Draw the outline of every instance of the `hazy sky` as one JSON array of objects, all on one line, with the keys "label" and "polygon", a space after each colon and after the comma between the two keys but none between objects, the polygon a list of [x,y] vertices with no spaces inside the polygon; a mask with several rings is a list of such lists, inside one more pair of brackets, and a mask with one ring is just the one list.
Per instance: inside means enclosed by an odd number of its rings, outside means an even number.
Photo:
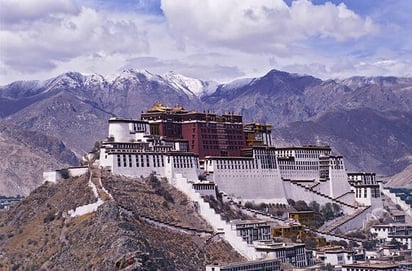
[{"label": "hazy sky", "polygon": [[98,73],[109,75],[128,68],[143,69],[160,74],[173,70],[188,76],[225,82],[241,77],[261,76],[273,69],[312,75],[322,78],[340,78],[355,75],[381,75],[412,76],[412,0],[343,0],[339,1],[307,0],[96,0],[0,0],[0,86],[16,80],[51,78],[67,71],[78,71],[84,73]]}]

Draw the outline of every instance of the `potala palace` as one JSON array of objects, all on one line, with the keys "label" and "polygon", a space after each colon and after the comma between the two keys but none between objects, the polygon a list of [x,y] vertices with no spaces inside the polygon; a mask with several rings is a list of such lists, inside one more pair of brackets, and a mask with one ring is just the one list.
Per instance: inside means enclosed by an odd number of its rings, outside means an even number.
[{"label": "potala palace", "polygon": [[141,120],[110,118],[108,137],[102,144],[99,161],[100,166],[120,175],[131,176],[147,176],[153,173],[160,177],[165,177],[173,184],[180,182],[189,182],[198,190],[215,190],[215,186],[222,192],[232,197],[235,201],[243,203],[247,202],[286,203],[288,199],[298,199],[308,202],[315,201],[322,205],[329,202],[338,204],[346,214],[356,214],[352,219],[340,226],[344,230],[360,228],[373,210],[382,208],[380,186],[373,173],[346,173],[343,156],[333,154],[330,147],[313,145],[307,146],[275,147],[271,140],[271,125],[256,123],[243,123],[240,115],[230,114],[218,115],[208,112],[202,113],[186,110],[181,107],[172,108],[157,104],[142,114]]},{"label": "potala palace", "polygon": [[[308,203],[314,201],[321,205],[328,203],[337,204],[343,212],[342,216],[318,229],[321,236],[331,239],[338,238],[334,233],[360,229],[372,218],[377,218],[384,208],[381,196],[382,188],[374,173],[348,173],[345,168],[343,157],[335,154],[329,146],[314,145],[281,147],[274,146],[271,134],[271,125],[259,123],[243,123],[242,116],[231,113],[220,115],[210,112],[188,111],[181,107],[170,108],[161,104],[156,104],[141,115],[141,120],[118,118],[110,118],[107,140],[102,141],[97,163],[99,167],[118,175],[133,177],[143,177],[154,175],[167,180],[197,204],[198,211],[206,221],[232,245],[237,251],[250,260],[264,259],[276,252],[276,258],[282,257],[285,247],[276,248],[275,244],[266,243],[253,244],[245,242],[245,237],[239,236],[233,225],[222,219],[201,196],[208,195],[216,195],[217,191],[227,199],[239,205],[243,205],[248,202],[260,203],[287,204],[289,199],[302,200]],[[259,222],[242,222],[240,227],[262,230],[269,226]],[[304,267],[307,259],[303,250],[296,267]],[[55,172],[44,175],[47,180],[54,180],[58,178]],[[291,245],[294,250],[301,251],[301,245]],[[72,169],[72,174],[82,173],[82,169]],[[215,269],[208,270],[247,270],[245,269]],[[268,236],[269,227],[263,232]]]}]

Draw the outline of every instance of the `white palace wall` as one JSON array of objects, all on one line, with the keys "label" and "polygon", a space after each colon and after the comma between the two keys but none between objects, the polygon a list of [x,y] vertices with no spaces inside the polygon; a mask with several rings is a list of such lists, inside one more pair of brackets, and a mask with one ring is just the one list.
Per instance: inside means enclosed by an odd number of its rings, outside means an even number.
[{"label": "white palace wall", "polygon": [[221,170],[211,174],[211,178],[218,186],[220,191],[223,191],[229,195],[233,196],[242,201],[268,202],[277,203],[287,203],[285,193],[281,185],[281,178],[276,169],[251,169],[245,170],[239,169],[237,170]]},{"label": "white palace wall", "polygon": [[109,154],[101,166],[110,168],[113,173],[133,177],[148,176],[153,173],[159,176],[170,179],[177,175],[175,174],[180,174],[192,180],[197,180],[200,172],[198,165],[197,157],[191,156],[166,155],[160,153],[156,154],[142,153],[127,153],[123,154]]},{"label": "white palace wall", "polygon": [[330,178],[329,182],[330,186],[330,190],[328,194],[332,197],[335,198],[340,196],[347,192],[351,191],[351,188],[348,179],[346,171],[343,169],[331,169],[330,172]]}]

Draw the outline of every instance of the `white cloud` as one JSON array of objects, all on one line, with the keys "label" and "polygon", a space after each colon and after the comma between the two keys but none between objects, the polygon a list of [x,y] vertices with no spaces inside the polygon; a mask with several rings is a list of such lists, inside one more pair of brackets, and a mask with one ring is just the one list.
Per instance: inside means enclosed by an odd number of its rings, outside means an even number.
[{"label": "white cloud", "polygon": [[78,6],[71,0],[39,0],[35,1],[31,0],[0,0],[0,22],[3,24],[11,24],[24,22],[28,22],[53,16],[60,14],[77,14],[79,10]]},{"label": "white cloud", "polygon": [[[58,13],[69,8],[57,9],[54,4],[48,6],[41,1],[45,8],[38,8],[38,12],[33,12],[25,17],[31,20],[29,25],[22,15],[18,21],[13,21],[12,27],[2,23],[0,30],[0,40],[5,41],[0,47],[1,62],[10,68],[20,72],[27,72],[31,73],[55,68],[58,63],[66,62],[81,56],[87,57],[97,53],[108,55],[126,55],[148,51],[148,45],[145,29],[140,28],[136,22],[127,18],[118,19],[85,7],[79,7],[78,12]],[[23,9],[17,4],[13,6],[8,3],[11,14],[27,14],[24,12],[30,5]],[[52,12],[59,12],[51,17]],[[68,1],[60,0],[56,3]]]},{"label": "white cloud", "polygon": [[[289,6],[282,0],[161,0],[161,11],[156,1],[142,0],[119,1],[111,0],[0,0],[0,85],[22,79],[46,79],[71,70],[89,73],[111,74],[123,68],[147,69],[157,74],[171,70],[202,79],[212,79],[226,82],[234,78],[260,76],[274,68],[294,72],[310,74],[323,78],[342,77],[356,75],[410,75],[411,60],[409,47],[411,35],[408,5],[392,4],[391,0],[382,0],[366,12],[362,10],[352,11],[350,3],[336,5],[325,0],[323,5],[316,5],[308,0],[294,0]],[[360,16],[357,12],[370,15],[372,19],[366,16]]]},{"label": "white cloud", "polygon": [[249,51],[263,50],[268,51],[283,49],[290,43],[303,40],[309,37],[318,36],[342,41],[375,33],[378,29],[369,18],[363,18],[347,8],[344,4],[336,5],[328,2],[322,5],[314,5],[308,0],[299,0],[292,2],[291,6],[286,5],[282,0],[227,0],[223,1],[205,0],[163,0],[161,6],[171,28],[183,41],[192,42],[201,41],[209,44]]}]

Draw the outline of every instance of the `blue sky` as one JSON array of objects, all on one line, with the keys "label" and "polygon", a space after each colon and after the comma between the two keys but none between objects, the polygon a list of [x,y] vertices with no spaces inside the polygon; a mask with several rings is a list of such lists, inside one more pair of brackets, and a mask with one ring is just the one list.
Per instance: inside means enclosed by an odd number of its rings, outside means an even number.
[{"label": "blue sky", "polygon": [[310,74],[320,78],[344,78],[356,75],[373,76],[412,76],[412,1],[408,0],[235,0],[128,0],[121,1],[108,0],[0,0],[0,86],[16,80],[47,79],[68,71],[109,75],[131,68],[162,74],[170,70],[196,78],[226,82],[239,78],[261,76],[271,69],[275,69],[304,74]]}]

